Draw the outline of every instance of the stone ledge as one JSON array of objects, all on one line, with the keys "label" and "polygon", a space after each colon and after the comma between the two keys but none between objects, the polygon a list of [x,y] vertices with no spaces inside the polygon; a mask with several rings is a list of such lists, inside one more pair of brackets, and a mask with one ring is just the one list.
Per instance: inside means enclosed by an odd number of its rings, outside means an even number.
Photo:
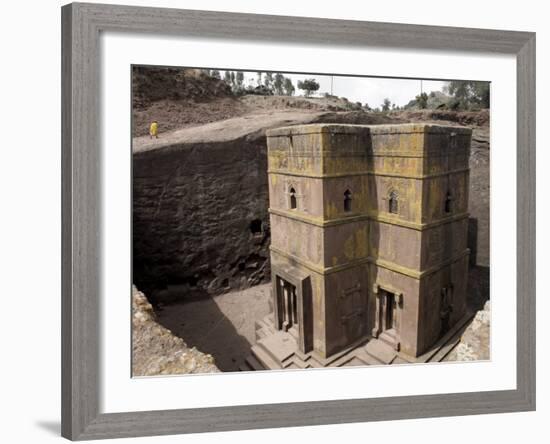
[{"label": "stone ledge", "polygon": [[268,212],[277,216],[284,217],[311,225],[323,228],[338,225],[360,221],[367,220],[394,225],[419,231],[424,231],[442,225],[464,219],[469,218],[469,213],[461,213],[443,218],[432,222],[419,223],[407,221],[396,217],[389,216],[382,214],[375,215],[371,214],[356,214],[341,218],[328,219],[324,219],[295,211],[283,210],[269,207]]},{"label": "stone ledge", "polygon": [[266,134],[269,137],[278,137],[294,135],[325,134],[357,134],[363,132],[369,133],[374,136],[392,134],[419,134],[423,133],[434,134],[441,134],[452,133],[469,135],[473,131],[469,128],[460,126],[448,126],[435,124],[421,123],[390,124],[372,125],[336,124],[330,124],[308,124],[296,126],[289,126],[268,130]]},{"label": "stone ledge", "polygon": [[322,275],[326,275],[358,266],[362,264],[369,263],[415,279],[420,279],[436,272],[442,268],[460,260],[464,257],[470,254],[469,248],[450,258],[424,270],[416,270],[401,266],[392,262],[371,257],[367,257],[351,260],[347,263],[329,267],[325,267],[314,264],[309,261],[281,250],[273,246],[270,246],[270,251],[298,263],[308,269]]}]

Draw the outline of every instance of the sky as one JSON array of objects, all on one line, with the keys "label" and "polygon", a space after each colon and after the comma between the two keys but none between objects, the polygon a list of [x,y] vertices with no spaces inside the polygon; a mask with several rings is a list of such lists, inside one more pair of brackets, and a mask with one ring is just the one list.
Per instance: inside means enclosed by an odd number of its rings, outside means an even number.
[{"label": "sky", "polygon": [[[366,103],[372,108],[380,107],[386,97],[392,102],[399,106],[405,105],[422,91],[426,92],[439,91],[448,83],[443,81],[387,78],[333,76],[332,87],[334,95],[347,98],[350,102],[357,102]],[[331,93],[331,76],[327,76],[311,74],[283,74],[291,79],[296,89],[295,95],[303,95],[303,90],[297,89],[297,81],[313,77],[321,86],[315,95],[322,95],[326,92]],[[257,72],[244,72],[245,86],[252,85],[257,86]],[[222,78],[225,71],[221,71]]]}]

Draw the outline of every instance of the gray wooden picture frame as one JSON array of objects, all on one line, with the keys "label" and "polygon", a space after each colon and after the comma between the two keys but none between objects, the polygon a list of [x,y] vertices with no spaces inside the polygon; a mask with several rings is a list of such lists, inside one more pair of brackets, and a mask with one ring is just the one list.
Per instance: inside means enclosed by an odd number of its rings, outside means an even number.
[{"label": "gray wooden picture frame", "polygon": [[[62,7],[62,436],[74,440],[328,424],[535,410],[535,33],[292,17],[76,3]],[[311,402],[118,413],[99,412],[100,256],[100,179],[102,166],[100,156],[100,104],[99,99],[100,59],[99,34],[104,31],[163,34],[318,44],[337,46],[368,46],[508,54],[517,56],[517,385],[516,390]]]}]

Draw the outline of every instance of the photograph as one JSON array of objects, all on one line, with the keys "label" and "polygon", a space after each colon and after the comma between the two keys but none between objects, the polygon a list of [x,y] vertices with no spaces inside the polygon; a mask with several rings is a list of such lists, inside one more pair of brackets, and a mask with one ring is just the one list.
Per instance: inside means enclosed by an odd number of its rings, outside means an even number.
[{"label": "photograph", "polygon": [[544,285],[544,261],[550,234],[545,225],[545,192],[550,186],[550,149],[536,149],[536,138],[545,132],[550,56],[550,29],[544,3],[530,0],[513,8],[468,0],[450,8],[435,0],[380,2],[289,0],[254,2],[247,0],[91,0],[79,1],[6,2],[2,31],[5,50],[3,75],[2,239],[4,291],[2,390],[3,442],[12,444],[110,441],[134,444],[280,444],[284,441],[326,443],[368,441],[438,444],[516,443],[547,433],[550,410],[550,354],[540,351],[548,343],[550,303],[535,293]]},{"label": "photograph", "polygon": [[491,360],[490,247],[490,81],[398,78],[193,67],[131,65],[132,173],[132,356],[132,377],[271,370],[303,370],[340,367],[427,364]]}]

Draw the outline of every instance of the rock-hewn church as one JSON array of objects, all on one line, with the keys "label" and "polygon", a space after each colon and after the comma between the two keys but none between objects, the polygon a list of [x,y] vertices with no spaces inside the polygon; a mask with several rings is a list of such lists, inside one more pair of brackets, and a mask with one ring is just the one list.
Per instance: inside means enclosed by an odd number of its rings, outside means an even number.
[{"label": "rock-hewn church", "polygon": [[470,129],[426,124],[383,125],[379,126],[314,124],[275,129],[267,132],[271,243],[272,297],[273,314],[257,322],[257,341],[248,360],[249,367],[272,369],[421,362],[437,359],[445,345],[467,316],[466,299],[469,251],[467,247]]}]

